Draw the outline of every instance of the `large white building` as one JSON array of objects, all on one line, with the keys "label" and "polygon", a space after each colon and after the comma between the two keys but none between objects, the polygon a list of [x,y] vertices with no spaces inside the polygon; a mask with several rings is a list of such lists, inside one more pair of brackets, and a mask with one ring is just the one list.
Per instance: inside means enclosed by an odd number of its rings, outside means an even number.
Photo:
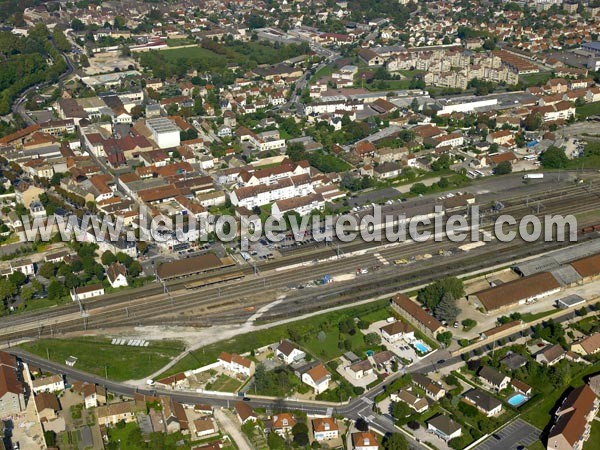
[{"label": "large white building", "polygon": [[151,131],[153,140],[162,149],[176,147],[180,146],[180,130],[172,121],[164,117],[159,117],[155,118],[149,119],[146,122],[147,128]]}]

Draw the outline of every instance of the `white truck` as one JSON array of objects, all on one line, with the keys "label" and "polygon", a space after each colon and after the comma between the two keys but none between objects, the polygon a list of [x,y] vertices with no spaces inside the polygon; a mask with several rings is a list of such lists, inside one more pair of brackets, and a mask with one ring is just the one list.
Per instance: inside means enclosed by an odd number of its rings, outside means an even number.
[{"label": "white truck", "polygon": [[544,178],[544,174],[542,173],[528,173],[530,174],[525,174],[523,177],[523,179],[527,180],[528,179],[542,179]]}]

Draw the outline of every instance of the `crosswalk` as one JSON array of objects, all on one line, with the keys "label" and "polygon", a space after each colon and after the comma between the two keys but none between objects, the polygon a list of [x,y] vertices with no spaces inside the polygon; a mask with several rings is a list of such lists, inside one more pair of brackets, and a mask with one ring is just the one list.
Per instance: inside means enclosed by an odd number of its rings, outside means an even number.
[{"label": "crosswalk", "polygon": [[374,257],[378,259],[380,263],[381,263],[384,265],[388,265],[390,264],[388,260],[383,257],[380,253],[374,253]]}]

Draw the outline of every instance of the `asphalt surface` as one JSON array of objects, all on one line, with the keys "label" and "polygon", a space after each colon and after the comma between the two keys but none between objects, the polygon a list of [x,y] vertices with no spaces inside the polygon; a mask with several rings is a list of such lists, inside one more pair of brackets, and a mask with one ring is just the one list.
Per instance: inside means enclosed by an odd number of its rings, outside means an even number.
[{"label": "asphalt surface", "polygon": [[519,418],[506,426],[475,447],[474,450],[511,450],[523,447],[527,448],[536,441],[540,439],[541,430]]}]

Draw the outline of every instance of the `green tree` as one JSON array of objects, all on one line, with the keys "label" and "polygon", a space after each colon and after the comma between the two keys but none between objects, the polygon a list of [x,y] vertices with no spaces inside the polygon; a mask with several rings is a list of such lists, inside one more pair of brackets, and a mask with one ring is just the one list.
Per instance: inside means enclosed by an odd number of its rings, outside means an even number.
[{"label": "green tree", "polygon": [[410,192],[416,195],[422,195],[426,193],[428,189],[423,183],[418,182],[418,183],[413,184],[410,189]]},{"label": "green tree", "polygon": [[437,340],[446,347],[447,347],[451,344],[452,336],[452,332],[448,331],[440,333],[436,336]]},{"label": "green tree", "polygon": [[27,279],[27,278],[23,273],[19,271],[14,272],[8,276],[9,281],[18,287],[24,284]]},{"label": "green tree", "polygon": [[409,446],[407,440],[402,434],[398,433],[393,433],[384,440],[382,444],[384,450],[408,450]]},{"label": "green tree", "polygon": [[17,286],[9,280],[7,279],[1,279],[0,282],[0,300],[4,301],[14,296],[17,292]]},{"label": "green tree", "polygon": [[401,420],[405,418],[411,414],[411,409],[404,401],[393,402],[391,413],[393,417],[399,420]]},{"label": "green tree", "polygon": [[108,250],[103,253],[101,257],[101,261],[103,265],[107,266],[118,260],[117,259],[116,257],[112,252]]},{"label": "green tree", "polygon": [[568,158],[565,153],[564,150],[555,146],[551,146],[545,151],[540,155],[539,159],[543,167],[548,168],[564,168],[568,163]]},{"label": "green tree", "polygon": [[283,449],[286,447],[286,443],[284,439],[277,433],[273,431],[272,431],[268,434],[267,443],[269,447],[269,448],[275,450],[279,449]]},{"label": "green tree", "polygon": [[365,345],[366,344],[370,346],[373,346],[381,344],[381,338],[379,334],[374,332],[373,333],[369,333],[364,336]]},{"label": "green tree", "polygon": [[445,292],[442,298],[439,303],[434,310],[434,316],[439,320],[445,321],[449,323],[454,322],[456,318],[460,312],[460,309],[456,306],[456,302],[453,296],[449,292]]},{"label": "green tree", "polygon": [[459,279],[455,277],[448,277],[441,280],[437,280],[419,291],[417,297],[418,301],[430,309],[434,309],[440,302],[446,293],[450,294],[455,300],[462,297],[465,295],[463,282]]},{"label": "green tree", "polygon": [[47,279],[49,279],[55,276],[57,268],[55,264],[50,262],[45,262],[39,269],[38,274],[43,277]]},{"label": "green tree", "polygon": [[510,174],[512,171],[512,165],[510,161],[501,161],[496,167],[494,171],[495,175],[503,175]]},{"label": "green tree", "polygon": [[80,19],[76,18],[71,21],[71,29],[76,32],[82,31],[85,29],[85,25]]},{"label": "green tree", "polygon": [[543,120],[542,115],[536,112],[533,112],[528,115],[524,120],[524,125],[527,131],[533,131],[537,130],[541,127],[543,123]]},{"label": "green tree", "polygon": [[445,177],[441,177],[437,184],[439,188],[444,189],[448,188],[449,184],[449,182],[447,178]]},{"label": "green tree", "polygon": [[33,297],[35,293],[35,291],[33,287],[28,285],[22,287],[21,290],[20,296],[22,300],[26,302],[30,301]]},{"label": "green tree", "polygon": [[51,300],[57,300],[66,295],[66,291],[62,284],[56,280],[52,280],[49,284],[48,289],[48,298]]},{"label": "green tree", "polygon": [[52,37],[55,44],[58,49],[63,52],[67,52],[71,50],[71,45],[61,29],[56,26],[53,31]]}]

